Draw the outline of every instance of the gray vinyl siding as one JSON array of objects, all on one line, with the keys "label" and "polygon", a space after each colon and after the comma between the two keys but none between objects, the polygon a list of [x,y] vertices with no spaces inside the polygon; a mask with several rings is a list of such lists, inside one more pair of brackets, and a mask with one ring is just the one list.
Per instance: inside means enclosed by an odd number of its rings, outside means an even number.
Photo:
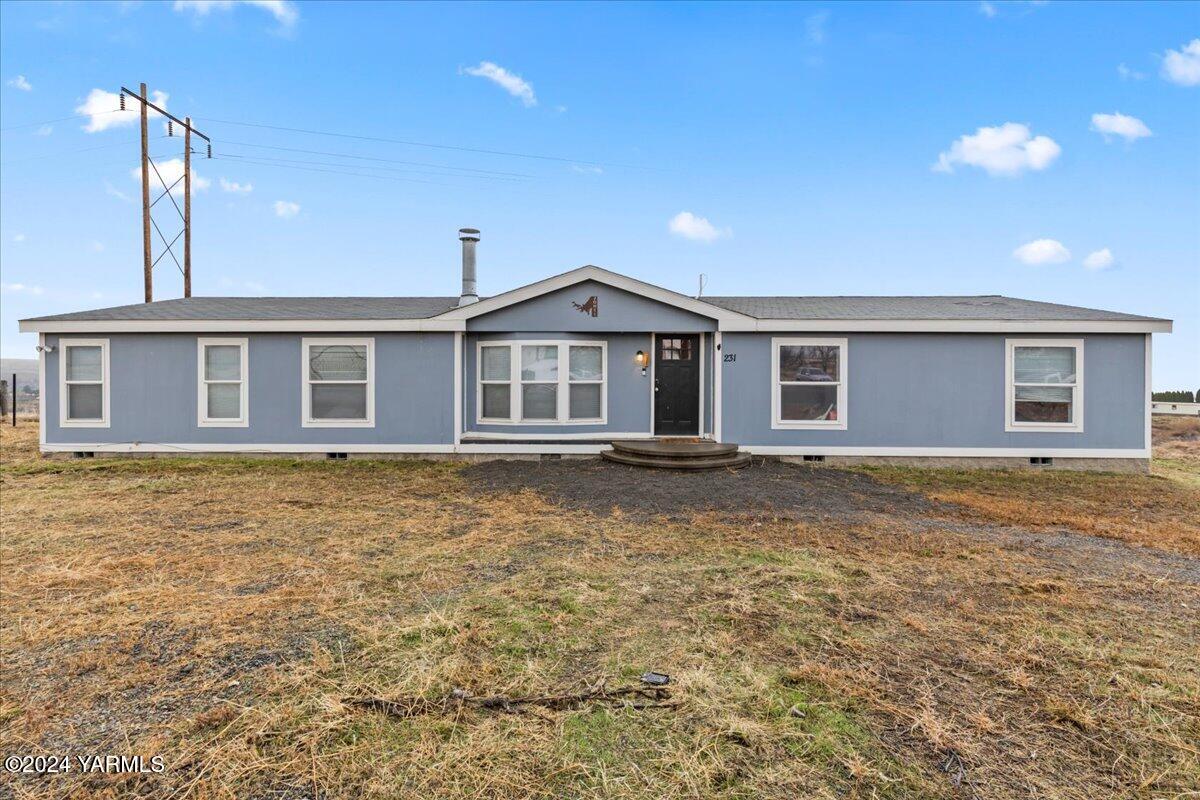
[{"label": "gray vinyl siding", "polygon": [[[197,425],[197,334],[182,333],[146,334],[46,335],[46,343],[55,349],[46,355],[45,386],[46,442],[51,443],[274,444],[453,444],[453,390],[454,333],[354,333],[347,337],[375,339],[375,426],[368,428],[307,428],[301,426],[302,370],[301,342],[305,336],[328,337],[332,334],[249,334],[249,426],[241,428],[202,428]],[[59,427],[59,338],[101,338],[109,340],[110,376],[110,428]],[[219,336],[239,337],[245,334],[228,333]]]},{"label": "gray vinyl siding", "polygon": [[[695,333],[716,331],[716,320],[636,295],[617,288],[590,280],[467,320],[468,332],[521,332],[554,331],[589,333],[654,332],[673,333]],[[577,310],[571,303],[584,304],[592,295],[598,298],[598,313],[595,317]]]},{"label": "gray vinyl siding", "polygon": [[[712,350],[712,336],[705,333],[704,429],[711,432],[714,368],[722,369],[722,439],[744,445],[804,447],[883,447],[1144,449],[1145,445],[1145,334],[1092,334],[1068,337],[1084,339],[1084,431],[1076,433],[1005,432],[1005,338],[1056,338],[1044,335],[876,333],[847,334],[807,331],[794,333],[725,333],[722,356],[737,356],[728,364]],[[46,335],[44,408],[46,442],[63,444],[302,445],[448,445],[454,442],[454,333],[347,334],[375,339],[375,426],[368,428],[308,428],[301,426],[302,345],[303,333],[249,334],[249,426],[242,428],[205,428],[197,425],[197,335],[183,333]],[[651,433],[651,370],[643,377],[633,358],[638,350],[652,351],[651,332],[686,333],[690,315],[660,320],[641,305],[643,298],[602,296],[599,320],[615,310],[626,325],[642,324],[642,331],[530,329],[465,334],[462,368],[463,421],[466,432],[555,433]],[[608,343],[607,424],[600,426],[560,425],[476,425],[476,343],[481,339],[602,339]],[[848,339],[847,430],[778,430],[771,428],[771,338],[824,335]],[[110,341],[109,428],[59,427],[60,338],[101,338]],[[595,321],[571,308],[567,320]],[[583,289],[581,301],[596,291]]]},{"label": "gray vinyl siding", "polygon": [[[838,447],[1066,448],[1137,449],[1145,447],[1145,334],[1096,334],[1062,337],[1033,334],[853,334],[808,332],[789,333],[725,333],[723,339],[723,355],[737,355],[734,363],[719,362],[723,370],[723,440],[744,445]],[[1084,430],[1080,432],[1005,432],[1005,338],[1083,338],[1084,342]],[[773,337],[831,336],[848,339],[847,430],[772,429],[771,341]]]},{"label": "gray vinyl siding", "polygon": [[[468,435],[476,432],[530,434],[652,433],[651,369],[644,376],[634,360],[637,350],[653,351],[652,333],[700,333],[705,340],[706,354],[704,383],[705,431],[711,431],[712,383],[710,332],[716,329],[715,320],[591,280],[514,305],[469,320],[464,366],[464,426]],[[608,342],[607,422],[603,425],[554,424],[540,425],[478,423],[476,407],[476,348],[480,339],[569,339],[602,340]],[[573,303],[583,304],[594,295],[598,300],[598,313],[595,317],[577,310]]]}]

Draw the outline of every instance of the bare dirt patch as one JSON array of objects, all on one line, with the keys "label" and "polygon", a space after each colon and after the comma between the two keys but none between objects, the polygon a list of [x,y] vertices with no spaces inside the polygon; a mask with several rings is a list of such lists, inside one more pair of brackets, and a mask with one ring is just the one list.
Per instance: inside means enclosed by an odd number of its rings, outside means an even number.
[{"label": "bare dirt patch", "polygon": [[567,508],[581,508],[599,515],[617,513],[640,518],[659,517],[682,521],[704,512],[723,512],[767,518],[813,522],[827,520],[847,521],[864,519],[864,515],[888,513],[909,516],[929,511],[931,503],[922,496],[858,472],[818,468],[757,459],[747,469],[682,472],[639,468],[595,460],[547,461],[538,462],[490,461],[464,469],[463,476],[484,492],[534,491]]}]

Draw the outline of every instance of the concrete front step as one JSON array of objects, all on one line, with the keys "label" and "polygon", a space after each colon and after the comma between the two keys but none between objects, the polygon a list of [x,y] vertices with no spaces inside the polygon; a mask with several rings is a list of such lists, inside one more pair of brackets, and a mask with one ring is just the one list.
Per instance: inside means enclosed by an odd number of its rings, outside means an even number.
[{"label": "concrete front step", "polygon": [[600,453],[602,458],[609,461],[628,465],[652,468],[684,470],[704,470],[725,468],[739,469],[749,465],[751,461],[750,454],[735,453],[706,458],[693,457],[645,456],[626,453],[615,450],[607,450]]},{"label": "concrete front step", "polygon": [[612,442],[613,450],[624,455],[641,457],[683,459],[708,459],[736,455],[738,451],[738,444],[720,443],[702,440],[672,439],[659,439],[657,440],[618,440]]}]

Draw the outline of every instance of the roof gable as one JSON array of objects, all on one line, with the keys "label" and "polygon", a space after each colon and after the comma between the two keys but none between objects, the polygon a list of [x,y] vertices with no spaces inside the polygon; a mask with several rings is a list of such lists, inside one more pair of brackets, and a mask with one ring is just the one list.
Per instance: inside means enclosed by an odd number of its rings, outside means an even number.
[{"label": "roof gable", "polygon": [[753,326],[753,318],[739,312],[719,307],[703,301],[599,267],[588,265],[446,312],[437,317],[442,320],[467,320],[520,303],[590,280],[718,321],[725,327],[739,324]]},{"label": "roof gable", "polygon": [[464,320],[468,331],[479,332],[531,332],[610,333],[656,331],[682,333],[710,332],[717,330],[717,320],[711,315],[700,314],[605,283],[588,278],[548,292],[494,309]]}]

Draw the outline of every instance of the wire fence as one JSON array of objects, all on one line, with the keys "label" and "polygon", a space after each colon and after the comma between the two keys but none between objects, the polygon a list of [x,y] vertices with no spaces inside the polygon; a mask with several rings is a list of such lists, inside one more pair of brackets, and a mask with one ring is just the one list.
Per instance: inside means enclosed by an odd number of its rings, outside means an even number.
[{"label": "wire fence", "polygon": [[18,375],[11,375],[5,378],[0,379],[0,421],[7,425],[12,425],[14,418],[13,411],[15,402],[16,418],[18,425],[22,418],[36,416],[39,410],[39,399],[37,387],[23,380]]}]

